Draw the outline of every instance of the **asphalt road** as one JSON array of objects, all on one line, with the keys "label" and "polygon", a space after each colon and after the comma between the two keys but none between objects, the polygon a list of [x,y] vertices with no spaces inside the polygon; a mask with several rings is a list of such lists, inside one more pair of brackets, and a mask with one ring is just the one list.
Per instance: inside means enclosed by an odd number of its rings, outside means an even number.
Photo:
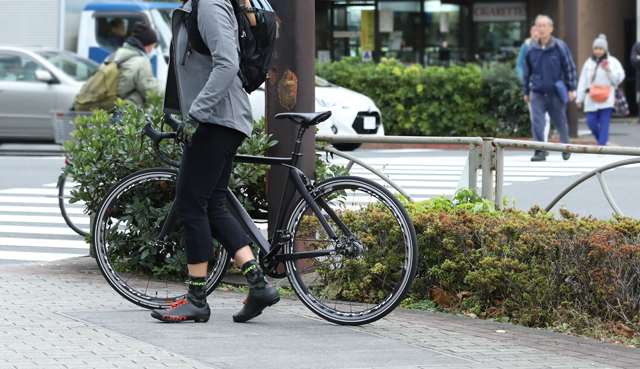
[{"label": "asphalt road", "polygon": [[[0,190],[16,188],[37,188],[56,182],[64,161],[63,156],[0,156]],[[537,204],[544,207],[560,192],[582,175],[570,175],[572,176],[554,177],[538,181],[526,182],[514,182],[504,187],[504,193],[508,198],[511,206],[515,198],[517,209],[526,210]],[[607,184],[614,198],[625,215],[633,217],[640,217],[640,192],[637,185],[640,181],[640,168],[634,167],[617,169],[604,173]],[[563,206],[573,212],[583,215],[591,215],[605,219],[611,217],[612,211],[600,187],[599,181],[595,177],[586,181],[571,192],[552,209],[557,212],[558,206]],[[463,150],[364,150],[354,151],[355,156],[368,160],[379,158],[386,158],[392,160],[409,161],[416,159],[431,163],[438,162],[438,157],[455,157],[464,158],[468,153]],[[525,161],[532,153],[522,150],[506,151],[507,160],[518,158]],[[579,161],[601,159],[600,157],[575,154],[570,160],[565,162],[557,160],[561,165]],[[554,156],[559,156],[559,153],[553,153],[548,162],[553,162]],[[389,165],[389,169],[394,167]]]}]

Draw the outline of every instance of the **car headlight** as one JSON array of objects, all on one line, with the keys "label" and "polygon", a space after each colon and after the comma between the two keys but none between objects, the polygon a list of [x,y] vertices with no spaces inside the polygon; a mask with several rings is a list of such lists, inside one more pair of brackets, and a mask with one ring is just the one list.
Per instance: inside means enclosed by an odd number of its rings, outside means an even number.
[{"label": "car headlight", "polygon": [[336,100],[324,97],[316,97],[316,100],[317,104],[325,108],[331,109],[334,108],[339,108],[348,109],[350,108],[346,105]]}]

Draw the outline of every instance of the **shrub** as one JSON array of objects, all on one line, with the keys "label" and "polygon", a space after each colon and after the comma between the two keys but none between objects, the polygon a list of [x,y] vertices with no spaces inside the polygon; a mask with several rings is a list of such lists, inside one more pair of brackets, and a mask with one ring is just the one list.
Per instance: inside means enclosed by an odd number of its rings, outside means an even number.
[{"label": "shrub", "polygon": [[483,95],[487,97],[488,105],[487,115],[497,121],[496,134],[497,137],[531,137],[531,124],[528,107],[523,98],[524,98],[520,85],[520,80],[515,69],[511,66],[505,65],[499,65],[491,69],[482,70],[483,90]]},{"label": "shrub", "polygon": [[517,74],[507,66],[500,66],[494,70],[480,71],[477,65],[423,68],[419,65],[406,66],[399,63],[394,59],[384,59],[380,64],[368,63],[361,63],[358,58],[346,57],[337,62],[329,62],[316,65],[316,74],[332,82],[361,93],[371,98],[382,112],[384,126],[386,134],[397,135],[470,136],[495,136],[526,135],[530,131],[528,124],[528,108],[522,99]]},{"label": "shrub", "polygon": [[[419,258],[418,271],[407,302],[411,304],[434,296],[435,292],[447,295],[449,310],[476,314],[484,318],[503,317],[519,324],[535,327],[554,326],[558,317],[568,312],[600,321],[615,321],[640,332],[640,221],[627,218],[617,218],[607,221],[578,217],[562,209],[560,220],[536,207],[528,213],[512,209],[499,212],[486,208],[483,200],[475,198],[466,191],[458,192],[454,201],[441,198],[407,207],[418,236]],[[363,290],[354,292],[352,283],[348,286],[354,299],[377,292],[372,285],[363,286]],[[375,270],[377,264],[394,263],[381,255],[380,259],[368,265],[359,265],[360,270]],[[380,218],[367,224],[374,223],[382,229],[389,228],[389,219]],[[368,211],[356,216],[375,217],[377,212]]]}]

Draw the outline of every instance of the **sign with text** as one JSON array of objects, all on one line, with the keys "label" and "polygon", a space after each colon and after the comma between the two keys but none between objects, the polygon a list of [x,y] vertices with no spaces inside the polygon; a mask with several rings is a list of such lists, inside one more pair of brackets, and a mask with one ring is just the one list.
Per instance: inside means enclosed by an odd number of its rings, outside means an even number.
[{"label": "sign with text", "polygon": [[336,38],[358,38],[362,35],[360,31],[334,31],[333,33],[333,37]]},{"label": "sign with text", "polygon": [[361,48],[364,50],[375,50],[375,10],[361,10]]},{"label": "sign with text", "polygon": [[318,63],[323,63],[331,61],[331,55],[329,50],[319,50],[318,49],[317,54]]},{"label": "sign with text", "polygon": [[379,31],[382,33],[394,32],[394,13],[393,9],[386,8],[384,9],[380,9],[379,14]]},{"label": "sign with text", "polygon": [[513,3],[475,3],[473,11],[473,22],[496,22],[519,21],[527,21],[527,4],[523,2],[515,2]]}]

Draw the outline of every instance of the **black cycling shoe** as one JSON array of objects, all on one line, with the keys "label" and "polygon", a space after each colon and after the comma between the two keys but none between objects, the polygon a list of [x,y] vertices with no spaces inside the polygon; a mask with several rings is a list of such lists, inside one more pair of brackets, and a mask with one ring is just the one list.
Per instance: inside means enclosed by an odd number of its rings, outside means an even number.
[{"label": "black cycling shoe", "polygon": [[571,153],[567,152],[563,152],[562,155],[563,160],[569,160],[569,159],[571,155]]},{"label": "black cycling shoe", "polygon": [[546,161],[546,156],[544,152],[545,151],[535,151],[534,156],[530,160],[535,162],[538,161]]},{"label": "black cycling shoe", "polygon": [[210,309],[208,304],[201,308],[199,308],[185,299],[182,299],[171,305],[173,307],[166,309],[157,309],[152,311],[151,316],[156,319],[166,322],[175,322],[188,321],[192,320],[196,322],[207,322],[210,317]]},{"label": "black cycling shoe", "polygon": [[246,322],[260,315],[264,309],[277,303],[280,299],[277,289],[270,284],[261,292],[257,294],[253,294],[249,293],[243,303],[244,305],[241,311],[233,315],[234,322]]}]

